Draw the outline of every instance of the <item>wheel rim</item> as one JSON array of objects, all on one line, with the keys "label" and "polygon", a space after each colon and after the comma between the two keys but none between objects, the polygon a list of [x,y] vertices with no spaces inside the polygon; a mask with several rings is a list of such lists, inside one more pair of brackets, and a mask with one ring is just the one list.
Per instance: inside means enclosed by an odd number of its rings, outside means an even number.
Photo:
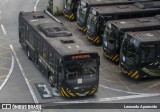
[{"label": "wheel rim", "polygon": [[28,49],[27,52],[27,56],[30,57],[30,53]]},{"label": "wheel rim", "polygon": [[54,83],[54,77],[53,76],[49,76],[49,82],[53,87]]}]

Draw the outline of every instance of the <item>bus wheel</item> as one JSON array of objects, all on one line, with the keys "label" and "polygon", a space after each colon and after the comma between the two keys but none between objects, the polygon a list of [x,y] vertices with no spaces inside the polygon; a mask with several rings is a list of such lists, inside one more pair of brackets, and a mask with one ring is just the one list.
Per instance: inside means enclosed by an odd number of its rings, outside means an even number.
[{"label": "bus wheel", "polygon": [[55,87],[55,82],[54,81],[55,77],[54,76],[49,74],[48,78],[49,84],[53,87]]},{"label": "bus wheel", "polygon": [[27,47],[26,51],[28,59],[32,60],[31,59],[30,53],[28,48]]}]

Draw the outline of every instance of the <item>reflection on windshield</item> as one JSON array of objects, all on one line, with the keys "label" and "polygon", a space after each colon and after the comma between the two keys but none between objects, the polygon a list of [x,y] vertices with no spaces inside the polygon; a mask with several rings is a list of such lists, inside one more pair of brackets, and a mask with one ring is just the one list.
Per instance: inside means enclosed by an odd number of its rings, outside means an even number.
[{"label": "reflection on windshield", "polygon": [[113,32],[111,28],[110,30],[107,26],[104,31],[104,36],[103,34],[104,39],[104,43],[107,48],[111,50],[114,49],[115,43],[116,39],[115,41],[115,37],[114,30]]},{"label": "reflection on windshield", "polygon": [[96,60],[86,60],[84,61],[73,61],[67,62],[65,66],[66,66],[66,76],[68,80],[72,80],[80,78],[89,77],[95,77],[96,75]]},{"label": "reflection on windshield", "polygon": [[155,59],[156,55],[156,46],[154,45],[142,45],[142,49],[141,53],[142,53],[141,59],[141,63],[149,63],[153,61]]},{"label": "reflection on windshield", "polygon": [[72,10],[73,10],[74,3],[73,5],[72,0],[66,0],[65,5],[65,9],[69,11]]},{"label": "reflection on windshield", "polygon": [[87,24],[87,28],[90,33],[94,33],[96,29],[97,17],[98,16],[91,14],[93,13],[90,13],[88,19]]},{"label": "reflection on windshield", "polygon": [[129,37],[130,38],[125,39],[123,44],[122,47],[124,56],[122,57],[123,59],[122,60],[126,62],[127,65],[131,65],[130,66],[135,64],[138,63],[138,57],[137,53],[138,51],[139,41],[133,38]]},{"label": "reflection on windshield", "polygon": [[82,5],[83,4],[80,4],[77,11],[77,17],[79,18],[76,18],[80,21],[79,22],[83,24],[85,21],[87,9],[87,7]]}]

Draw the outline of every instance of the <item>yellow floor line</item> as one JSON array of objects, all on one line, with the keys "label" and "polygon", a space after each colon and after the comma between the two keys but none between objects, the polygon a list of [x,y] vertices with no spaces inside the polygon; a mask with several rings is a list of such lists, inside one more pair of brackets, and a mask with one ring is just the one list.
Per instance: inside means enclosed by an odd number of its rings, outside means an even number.
[{"label": "yellow floor line", "polygon": [[5,80],[0,80],[0,82],[3,82]]},{"label": "yellow floor line", "polygon": [[6,53],[11,53],[11,51],[6,51],[8,52],[4,52],[0,54],[1,55],[8,54]]},{"label": "yellow floor line", "polygon": [[1,77],[0,75],[0,79],[6,77],[8,75],[2,75]]},{"label": "yellow floor line", "polygon": [[0,58],[8,59],[11,60],[11,58],[0,56]]},{"label": "yellow floor line", "polygon": [[1,67],[0,65],[0,69],[7,70],[9,70],[9,68]]},{"label": "yellow floor line", "polygon": [[103,80],[107,82],[117,83],[120,84],[118,82],[110,80],[103,78],[101,78],[99,79]]},{"label": "yellow floor line", "polygon": [[132,87],[133,87],[146,84],[157,84],[154,82],[144,82],[146,83],[135,84],[129,85]]}]

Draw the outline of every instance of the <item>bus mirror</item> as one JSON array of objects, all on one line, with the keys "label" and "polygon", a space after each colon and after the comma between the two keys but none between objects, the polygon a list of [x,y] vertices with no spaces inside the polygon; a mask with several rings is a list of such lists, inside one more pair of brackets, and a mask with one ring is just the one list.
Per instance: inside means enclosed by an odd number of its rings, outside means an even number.
[{"label": "bus mirror", "polygon": [[114,40],[113,39],[109,39],[110,44],[111,43],[114,43]]}]

